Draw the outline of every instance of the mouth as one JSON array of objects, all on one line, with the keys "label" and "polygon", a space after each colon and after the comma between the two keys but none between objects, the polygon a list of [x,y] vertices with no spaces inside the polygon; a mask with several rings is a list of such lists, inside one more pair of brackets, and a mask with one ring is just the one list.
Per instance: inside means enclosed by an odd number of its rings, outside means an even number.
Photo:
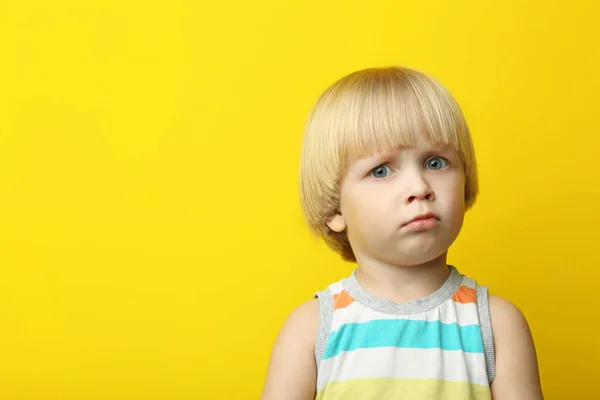
[{"label": "mouth", "polygon": [[417,216],[402,226],[402,227],[411,230],[417,231],[430,229],[438,225],[440,219],[436,214],[432,213],[428,213]]}]

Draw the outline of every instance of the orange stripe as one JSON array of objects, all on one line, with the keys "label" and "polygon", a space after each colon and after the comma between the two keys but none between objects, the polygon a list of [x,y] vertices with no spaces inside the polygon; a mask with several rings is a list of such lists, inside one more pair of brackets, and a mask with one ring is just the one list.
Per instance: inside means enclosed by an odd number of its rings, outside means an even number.
[{"label": "orange stripe", "polygon": [[333,295],[334,306],[334,310],[336,310],[344,308],[348,306],[356,300],[348,294],[347,290],[343,290],[339,293]]},{"label": "orange stripe", "polygon": [[456,302],[465,304],[470,303],[476,303],[476,289],[472,288],[462,285],[454,294],[451,299]]}]

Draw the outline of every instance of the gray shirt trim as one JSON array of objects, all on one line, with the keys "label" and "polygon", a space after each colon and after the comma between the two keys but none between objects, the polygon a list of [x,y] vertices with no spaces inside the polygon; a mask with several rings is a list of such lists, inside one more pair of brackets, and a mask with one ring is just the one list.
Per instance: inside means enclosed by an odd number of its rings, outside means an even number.
[{"label": "gray shirt trim", "polygon": [[488,379],[491,386],[495,376],[495,354],[492,328],[489,310],[488,292],[488,288],[484,286],[477,286],[477,303],[480,326],[483,340]]},{"label": "gray shirt trim", "polygon": [[388,300],[378,298],[367,292],[361,285],[356,277],[356,271],[354,271],[350,277],[343,280],[342,283],[347,292],[355,299],[361,303],[377,311],[388,314],[399,315],[411,315],[429,311],[439,306],[449,299],[458,289],[461,285],[463,281],[463,275],[460,274],[455,267],[449,265],[449,275],[442,287],[432,294],[424,298],[402,303],[398,303]]},{"label": "gray shirt trim", "polygon": [[324,351],[326,347],[332,324],[333,314],[333,298],[331,293],[328,289],[317,293],[314,297],[319,299],[320,316],[319,325],[315,346],[315,358],[317,370],[318,375],[320,365]]}]

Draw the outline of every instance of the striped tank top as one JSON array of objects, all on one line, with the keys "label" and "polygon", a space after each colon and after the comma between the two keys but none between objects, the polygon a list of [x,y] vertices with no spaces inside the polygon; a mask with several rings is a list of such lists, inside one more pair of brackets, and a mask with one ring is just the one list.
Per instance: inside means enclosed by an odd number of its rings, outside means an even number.
[{"label": "striped tank top", "polygon": [[357,280],[355,270],[349,277],[331,285],[324,291],[317,293],[320,305],[320,322],[315,348],[317,367],[317,400],[421,399],[452,400],[462,399],[491,400],[490,385],[494,377],[494,363],[493,340],[489,312],[487,287],[477,285],[475,281],[459,273],[455,267],[449,265],[449,277],[440,289],[428,297],[401,304],[377,298],[366,291]]}]

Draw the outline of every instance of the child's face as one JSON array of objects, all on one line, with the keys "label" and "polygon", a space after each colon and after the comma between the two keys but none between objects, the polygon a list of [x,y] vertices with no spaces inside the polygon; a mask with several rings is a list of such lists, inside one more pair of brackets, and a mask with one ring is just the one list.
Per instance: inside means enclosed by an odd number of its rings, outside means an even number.
[{"label": "child's face", "polygon": [[[432,260],[446,252],[457,236],[462,226],[465,208],[465,176],[458,153],[450,146],[442,147],[430,144],[421,136],[413,146],[378,154],[372,157],[360,159],[350,165],[341,186],[340,201],[341,213],[333,217],[327,224],[335,231],[346,231],[356,257],[359,264],[368,260],[397,265],[418,265]],[[425,218],[418,221],[411,222],[416,218]]]}]

